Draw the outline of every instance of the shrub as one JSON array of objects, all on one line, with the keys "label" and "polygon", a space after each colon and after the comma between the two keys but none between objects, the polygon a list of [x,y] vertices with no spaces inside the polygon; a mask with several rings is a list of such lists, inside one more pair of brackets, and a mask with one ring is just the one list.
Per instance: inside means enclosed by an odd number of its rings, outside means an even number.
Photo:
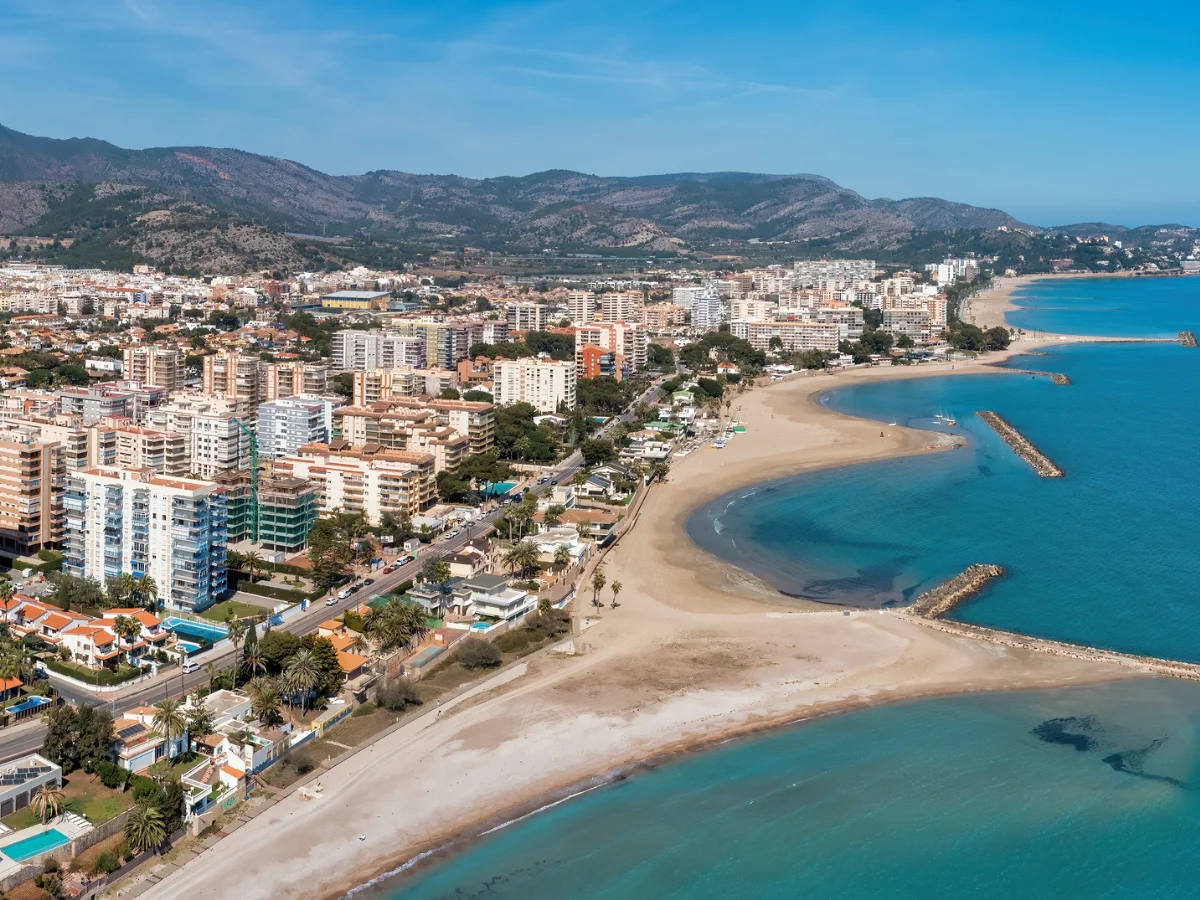
[{"label": "shrub", "polygon": [[116,853],[109,851],[103,851],[97,858],[94,867],[94,872],[99,873],[107,874],[117,870],[120,866],[120,861]]},{"label": "shrub", "polygon": [[310,755],[306,752],[300,752],[293,755],[290,761],[300,775],[304,775],[312,771],[315,765]]},{"label": "shrub", "polygon": [[365,716],[372,714],[376,708],[375,704],[369,701],[360,705],[354,709],[351,715],[354,717]]},{"label": "shrub", "polygon": [[122,841],[117,849],[117,855],[124,861],[128,861],[136,855],[128,841]]},{"label": "shrub", "polygon": [[408,678],[400,676],[379,684],[376,690],[375,699],[378,706],[393,711],[402,711],[409,705],[420,705],[422,701],[416,687]]},{"label": "shrub", "polygon": [[95,774],[99,777],[104,786],[108,788],[113,789],[120,787],[124,780],[124,773],[121,767],[108,760],[97,760],[93,766]]},{"label": "shrub", "polygon": [[458,651],[457,658],[464,667],[469,669],[494,668],[501,664],[501,655],[499,650],[491,644],[479,638],[469,637],[462,641]]}]

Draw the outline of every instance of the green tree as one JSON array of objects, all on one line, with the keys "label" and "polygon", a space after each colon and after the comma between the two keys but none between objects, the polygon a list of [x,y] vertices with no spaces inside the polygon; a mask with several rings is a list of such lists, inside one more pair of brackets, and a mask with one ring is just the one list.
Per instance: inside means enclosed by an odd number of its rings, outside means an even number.
[{"label": "green tree", "polygon": [[30,802],[35,814],[36,813],[44,826],[49,819],[61,814],[65,807],[64,793],[60,785],[48,783],[41,786],[33,795]]},{"label": "green tree", "polygon": [[153,720],[155,729],[167,738],[168,748],[175,741],[183,737],[187,730],[187,717],[183,710],[181,701],[170,699],[159,702]]},{"label": "green tree", "polygon": [[598,599],[599,593],[603,589],[607,582],[606,576],[601,568],[597,568],[593,574],[590,585],[593,591],[593,606],[599,606],[601,605]]},{"label": "green tree", "polygon": [[613,598],[612,604],[614,609],[618,604],[618,597],[623,589],[623,583],[619,580],[614,580],[612,583],[610,588],[612,592]]},{"label": "green tree", "polygon": [[163,814],[156,806],[136,806],[128,815],[125,825],[125,836],[134,852],[143,852],[160,847],[166,838],[166,827]]},{"label": "green tree", "polygon": [[431,554],[427,556],[421,570],[421,577],[422,581],[440,585],[446,583],[451,577],[449,564],[443,558]]},{"label": "green tree", "polygon": [[560,524],[563,516],[566,512],[566,508],[561,504],[551,504],[548,507],[543,518],[543,522],[547,528],[554,528]]},{"label": "green tree", "polygon": [[617,452],[611,441],[600,439],[588,439],[581,443],[579,449],[586,465],[590,467],[617,460]]}]

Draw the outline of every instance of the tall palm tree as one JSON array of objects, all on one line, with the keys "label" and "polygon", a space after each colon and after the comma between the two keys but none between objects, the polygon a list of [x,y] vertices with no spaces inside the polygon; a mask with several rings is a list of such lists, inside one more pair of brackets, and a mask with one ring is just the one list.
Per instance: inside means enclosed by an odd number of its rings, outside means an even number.
[{"label": "tall palm tree", "polygon": [[216,662],[208,662],[204,670],[209,682],[209,693],[213,692],[215,679],[221,674],[221,669]]},{"label": "tall palm tree", "polygon": [[129,600],[134,597],[137,591],[137,579],[129,572],[123,572],[117,579],[117,589],[122,602]]},{"label": "tall palm tree", "polygon": [[238,652],[242,644],[248,627],[240,620],[235,620],[228,625],[228,637],[235,650],[233,670],[233,688],[236,689],[237,685],[238,659]]},{"label": "tall palm tree", "polygon": [[243,556],[243,563],[250,576],[251,583],[254,583],[256,579],[256,574],[261,574],[262,570],[263,562],[261,555],[256,552],[252,551]]},{"label": "tall palm tree", "polygon": [[152,614],[157,609],[158,587],[153,577],[149,575],[144,575],[137,581],[137,593],[143,603]]},{"label": "tall palm tree", "polygon": [[136,806],[130,813],[125,821],[125,835],[132,848],[138,852],[142,852],[160,847],[166,837],[166,823],[162,812],[154,805]]},{"label": "tall palm tree", "polygon": [[14,594],[14,589],[11,580],[6,579],[0,582],[0,602],[3,606],[3,620],[6,626],[9,619],[9,607]]},{"label": "tall palm tree", "polygon": [[159,703],[153,719],[154,727],[168,739],[168,751],[172,742],[180,738],[186,733],[187,719],[185,714],[182,710],[182,701],[168,699]]},{"label": "tall palm tree", "polygon": [[623,589],[622,581],[618,580],[614,580],[610,588],[613,595],[612,606],[614,609],[618,605],[617,600],[618,596]]},{"label": "tall palm tree", "polygon": [[591,581],[591,587],[593,591],[593,606],[599,606],[598,595],[608,581],[602,569],[597,568],[593,574]]},{"label": "tall palm tree", "polygon": [[243,660],[250,673],[252,678],[258,674],[262,674],[265,670],[266,662],[256,642],[253,646],[248,646],[243,656]]},{"label": "tall palm tree", "polygon": [[279,714],[280,699],[279,692],[269,684],[256,691],[251,700],[253,714],[265,725],[278,718]]},{"label": "tall palm tree", "polygon": [[291,683],[302,695],[302,707],[306,712],[311,691],[320,683],[320,670],[313,652],[306,648],[301,648],[291,657],[285,673]]},{"label": "tall palm tree", "polygon": [[63,811],[65,804],[64,793],[60,786],[48,783],[41,786],[33,795],[30,801],[34,811],[40,818],[43,825],[50,819],[58,815]]},{"label": "tall palm tree", "polygon": [[520,569],[523,577],[527,576],[529,571],[537,566],[540,556],[536,546],[532,541],[524,540],[514,546],[505,556],[505,561],[513,570]]},{"label": "tall palm tree", "polygon": [[132,644],[141,631],[141,623],[136,619],[123,615],[118,615],[114,620],[112,628],[118,639],[118,645],[124,640],[125,644],[126,660],[131,662],[130,657],[132,650]]},{"label": "tall palm tree", "polygon": [[566,546],[560,545],[555,551],[553,560],[553,564],[556,570],[561,571],[565,570],[570,564],[572,559],[570,551]]}]

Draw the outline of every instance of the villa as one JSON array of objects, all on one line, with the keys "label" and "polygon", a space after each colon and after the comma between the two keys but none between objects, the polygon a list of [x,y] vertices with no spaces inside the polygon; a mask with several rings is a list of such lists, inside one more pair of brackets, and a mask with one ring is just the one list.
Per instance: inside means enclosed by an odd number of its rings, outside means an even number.
[{"label": "villa", "polygon": [[182,735],[169,740],[157,731],[154,724],[154,717],[160,711],[155,707],[142,705],[129,710],[114,722],[114,748],[117,764],[128,771],[140,772],[159,760],[173,758],[186,751],[190,743],[186,728]]},{"label": "villa", "polygon": [[62,768],[36,752],[27,756],[0,765],[0,816],[7,816],[14,812],[28,807],[34,794],[44,785],[48,784],[59,789],[62,785]]}]

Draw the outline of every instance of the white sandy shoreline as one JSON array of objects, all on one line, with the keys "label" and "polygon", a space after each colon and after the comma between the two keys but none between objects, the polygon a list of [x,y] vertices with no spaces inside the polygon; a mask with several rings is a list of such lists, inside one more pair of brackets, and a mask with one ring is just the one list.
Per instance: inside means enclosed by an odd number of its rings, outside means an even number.
[{"label": "white sandy shoreline", "polygon": [[[624,582],[621,610],[607,611],[577,641],[580,653],[570,658],[531,657],[526,672],[432,723],[421,717],[322,775],[325,788],[320,802],[289,796],[146,892],[145,897],[322,897],[338,895],[432,846],[444,845],[500,814],[530,808],[552,794],[640,763],[762,729],[866,705],[951,693],[1061,686],[1131,676],[1110,666],[992,645],[918,626],[895,615],[861,612],[850,616],[802,601],[786,603],[772,587],[700,551],[681,530],[688,515],[708,500],[744,485],[821,467],[927,452],[931,433],[891,427],[842,415],[820,405],[815,397],[831,388],[887,378],[1004,373],[993,365],[970,363],[854,370],[834,376],[800,376],[737,397],[735,414],[749,429],[722,451],[699,450],[676,462],[668,484],[654,488],[631,539],[623,540],[606,563],[607,578]],[[1024,342],[987,363],[1050,342]]]}]

